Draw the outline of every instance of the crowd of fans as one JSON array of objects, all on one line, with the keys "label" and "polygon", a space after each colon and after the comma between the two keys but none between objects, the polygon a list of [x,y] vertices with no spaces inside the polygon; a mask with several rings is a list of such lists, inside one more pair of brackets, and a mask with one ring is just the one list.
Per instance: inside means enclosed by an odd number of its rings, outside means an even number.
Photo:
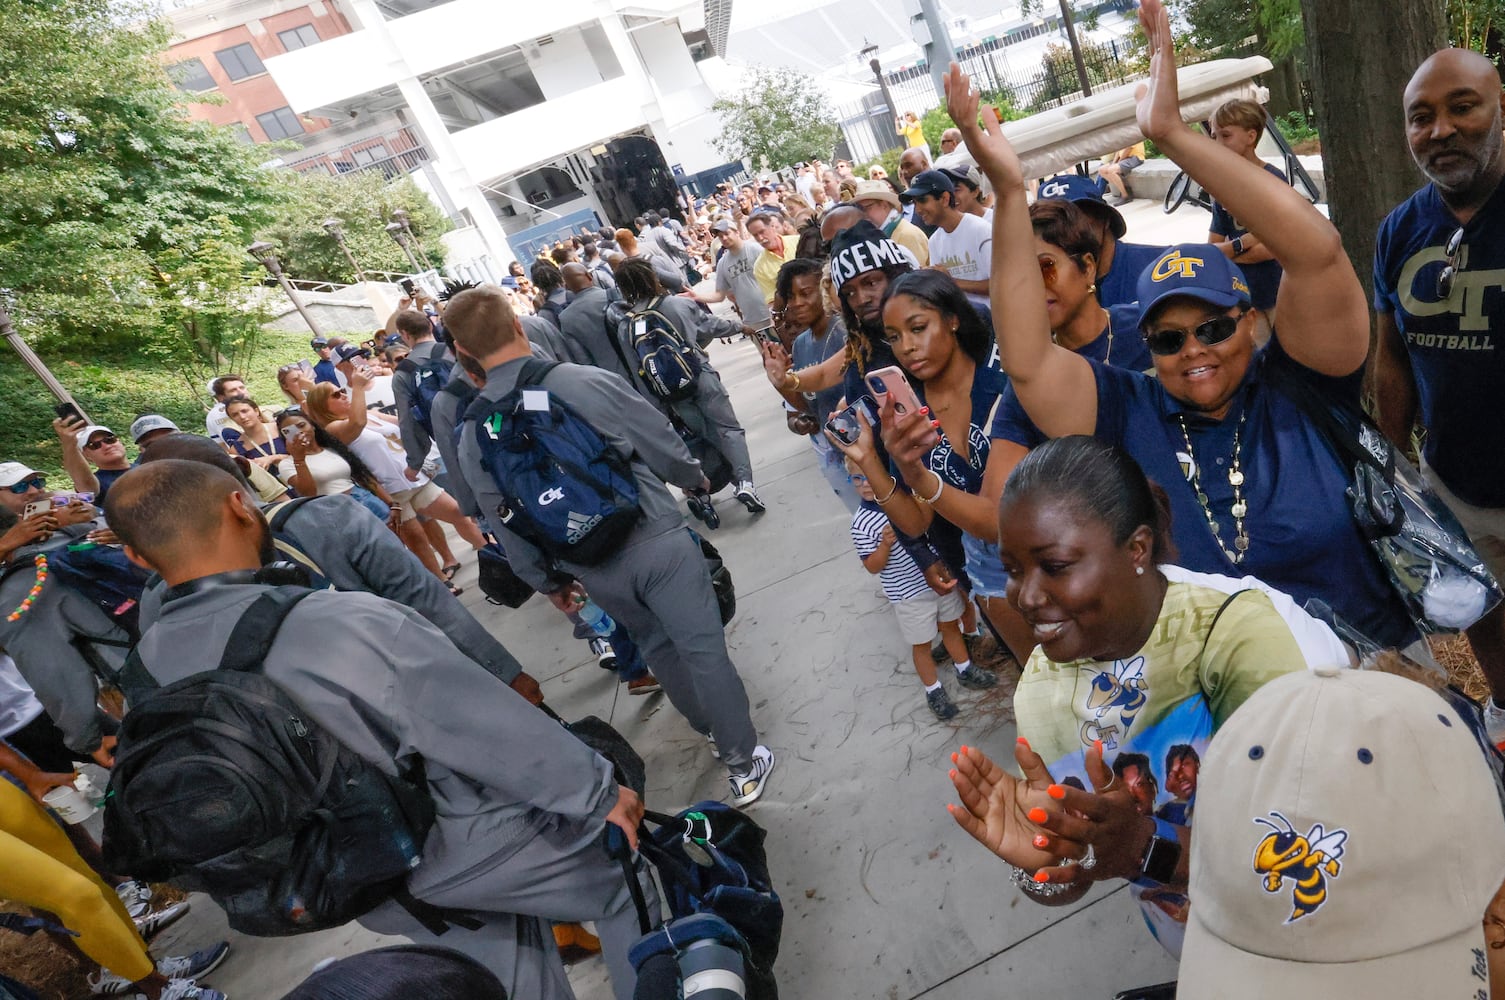
[{"label": "crowd of fans", "polygon": [[[79,764],[113,766],[125,676],[171,686],[220,665],[245,637],[242,624],[281,583],[312,585],[266,635],[261,670],[344,745],[388,774],[418,774],[437,811],[407,896],[474,921],[457,945],[391,899],[359,919],[417,944],[326,967],[291,996],[399,996],[420,965],[459,996],[571,997],[556,945],[597,941],[570,926],[593,921],[617,998],[634,996],[630,947],[640,931],[623,870],[599,849],[603,823],[635,843],[644,805],[604,760],[539,710],[541,687],[458,601],[454,578],[469,550],[489,552],[560,610],[634,694],[660,691],[727,769],[731,804],[747,808],[767,792],[777,758],[754,726],[694,518],[714,529],[722,490],[752,518],[764,513],[742,424],[705,349],[713,341],[755,344],[790,431],[805,438],[849,525],[856,554],[893,606],[929,711],[941,722],[958,716],[957,688],[985,691],[1017,675],[1015,774],[975,746],[954,753],[955,822],[1005,862],[1024,897],[1046,906],[1076,903],[1099,881],[1127,880],[1153,936],[1184,963],[1187,996],[1236,996],[1306,988],[1327,996],[1487,994],[1499,943],[1484,947],[1505,865],[1505,825],[1492,746],[1505,737],[1505,611],[1481,608],[1468,632],[1492,695],[1477,707],[1437,684],[1424,621],[1404,602],[1354,516],[1350,469],[1309,400],[1356,415],[1369,348],[1370,306],[1333,226],[1254,152],[1267,118],[1250,100],[1222,104],[1204,135],[1182,123],[1166,12],[1143,0],[1153,70],[1138,104],[1139,129],[1216,200],[1207,242],[1164,247],[1130,243],[1122,214],[1142,146],[1112,154],[1098,183],[1072,174],[1031,181],[968,78],[953,66],[947,86],[952,121],[934,162],[913,115],[895,122],[907,143],[898,178],[854,176],[849,162],[798,164],[788,182],[755,182],[560,242],[495,285],[411,293],[371,340],[314,339],[315,356],[278,369],[283,406],[263,406],[235,373],[216,377],[202,435],[145,413],[122,435],[64,412],[54,424],[71,491],[18,462],[0,462],[0,770],[0,897],[29,906],[99,994],[217,1000],[200,981],[224,959],[228,944],[154,959],[147,940],[188,906],[154,906],[151,887],[112,866],[63,804]],[[1419,67],[1404,97],[1410,150],[1430,182],[1384,222],[1374,267],[1379,425],[1401,451],[1424,425],[1423,471],[1495,574],[1505,571],[1504,439],[1489,402],[1501,386],[1505,300],[1493,261],[1505,248],[1501,79],[1484,58],[1449,49]],[[1398,871],[1437,934],[1353,938]],[[587,461],[520,468],[524,419],[566,427]],[[98,575],[124,572],[140,567],[139,597],[111,600],[67,582],[82,562]],[[1424,852],[1378,847],[1423,802],[1443,829]],[[594,475],[600,505],[552,526],[550,506]],[[360,648],[323,656],[331,627]]]}]

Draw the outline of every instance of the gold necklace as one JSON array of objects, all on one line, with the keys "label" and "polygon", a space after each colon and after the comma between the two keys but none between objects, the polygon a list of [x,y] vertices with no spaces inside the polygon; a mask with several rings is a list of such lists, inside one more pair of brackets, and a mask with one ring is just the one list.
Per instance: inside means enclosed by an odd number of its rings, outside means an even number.
[{"label": "gold necklace", "polygon": [[1229,510],[1235,522],[1234,553],[1228,550],[1219,533],[1220,527],[1212,512],[1208,498],[1201,485],[1200,466],[1196,459],[1184,415],[1177,413],[1176,418],[1181,430],[1191,468],[1192,483],[1197,501],[1202,508],[1214,538],[1225,556],[1236,566],[1242,563],[1250,546],[1250,540],[1245,528],[1245,518],[1248,508],[1241,489],[1246,477],[1241,468],[1241,438],[1249,408],[1245,405],[1235,430],[1231,464],[1227,479],[1233,489],[1234,500]]}]

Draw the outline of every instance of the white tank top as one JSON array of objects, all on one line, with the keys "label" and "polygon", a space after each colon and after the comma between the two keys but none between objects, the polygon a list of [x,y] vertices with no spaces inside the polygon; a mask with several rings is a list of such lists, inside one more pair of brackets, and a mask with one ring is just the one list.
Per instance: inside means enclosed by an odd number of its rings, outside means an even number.
[{"label": "white tank top", "polygon": [[400,431],[398,425],[373,420],[368,421],[358,437],[347,447],[368,466],[378,481],[391,494],[420,487],[430,480],[420,472],[416,480],[410,481],[404,476],[407,465],[406,453],[400,438]]},{"label": "white tank top", "polygon": [[318,495],[335,495],[347,493],[354,487],[351,470],[347,462],[331,449],[327,448],[319,452],[306,454],[304,463],[315,482]]}]

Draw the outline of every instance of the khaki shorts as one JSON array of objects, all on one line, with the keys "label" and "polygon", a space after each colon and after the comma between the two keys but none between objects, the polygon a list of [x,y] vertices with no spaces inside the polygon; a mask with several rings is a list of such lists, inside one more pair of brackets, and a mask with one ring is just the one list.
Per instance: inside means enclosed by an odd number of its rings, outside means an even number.
[{"label": "khaki shorts", "polygon": [[893,603],[903,640],[911,645],[929,644],[937,635],[937,622],[952,622],[961,618],[965,610],[964,600],[957,590],[945,595],[936,594],[933,590],[928,590],[911,598]]},{"label": "khaki shorts", "polygon": [[418,512],[432,505],[444,495],[444,491],[435,482],[431,481],[423,485],[392,493],[393,501],[401,507],[401,520],[405,523],[417,517]]},{"label": "khaki shorts", "polygon": [[1423,461],[1421,470],[1427,483],[1453,512],[1490,570],[1496,578],[1505,581],[1505,508],[1489,508],[1470,505],[1450,491],[1435,472]]}]

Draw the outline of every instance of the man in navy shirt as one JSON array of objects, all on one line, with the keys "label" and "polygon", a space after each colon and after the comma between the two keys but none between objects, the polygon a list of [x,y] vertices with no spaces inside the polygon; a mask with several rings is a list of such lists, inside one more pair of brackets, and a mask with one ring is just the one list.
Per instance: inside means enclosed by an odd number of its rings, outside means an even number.
[{"label": "man in navy shirt", "polygon": [[[1429,482],[1451,506],[1496,577],[1505,577],[1505,419],[1498,410],[1505,382],[1505,224],[1505,155],[1502,151],[1502,88],[1500,75],[1488,59],[1467,50],[1445,49],[1429,57],[1410,79],[1403,98],[1408,142],[1413,157],[1430,182],[1388,215],[1379,229],[1374,270],[1374,290],[1379,332],[1376,366],[1379,425],[1398,447],[1407,447],[1417,419],[1427,431],[1421,459]],[[1502,606],[1468,630],[1468,636],[1494,695],[1486,713],[1492,739],[1505,732],[1505,610]]]},{"label": "man in navy shirt", "polygon": [[1123,242],[1127,225],[1121,214],[1105,202],[1095,183],[1090,179],[1072,174],[1061,174],[1041,182],[1038,193],[1039,199],[1058,199],[1073,202],[1100,226],[1101,252],[1098,258],[1097,274],[1098,300],[1103,307],[1111,309],[1115,306],[1135,302],[1137,295],[1137,282],[1145,267],[1153,263],[1169,248]]},{"label": "man in navy shirt", "polygon": [[316,383],[323,382],[341,387],[345,386],[345,381],[337,370],[331,357],[333,349],[325,338],[317,337],[310,342],[311,347],[318,355],[320,359],[313,367]]}]

